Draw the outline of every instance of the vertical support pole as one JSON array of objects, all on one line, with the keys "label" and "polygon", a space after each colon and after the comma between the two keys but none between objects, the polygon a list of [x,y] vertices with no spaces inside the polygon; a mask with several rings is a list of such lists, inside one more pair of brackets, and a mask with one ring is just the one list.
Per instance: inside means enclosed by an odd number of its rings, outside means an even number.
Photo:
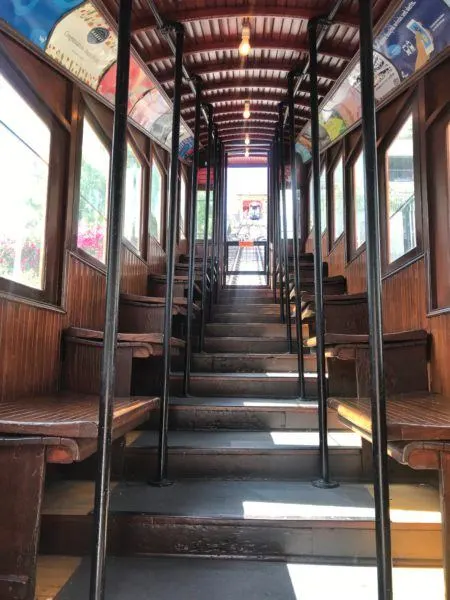
[{"label": "vertical support pole", "polygon": [[327,416],[327,391],[325,367],[324,322],[323,289],[322,229],[321,216],[320,177],[320,153],[319,120],[318,78],[317,55],[317,27],[320,20],[316,18],[309,21],[308,26],[310,61],[310,91],[311,113],[312,163],[313,189],[314,199],[314,268],[315,290],[315,316],[318,388],[319,414],[319,433],[321,478],[314,482],[315,487],[328,488],[335,488],[338,484],[330,480],[329,467],[328,431]]},{"label": "vertical support pole", "polygon": [[185,358],[185,367],[183,384],[184,396],[189,394],[192,348],[192,327],[193,315],[195,268],[196,242],[197,208],[198,174],[199,156],[199,144],[201,117],[201,84],[197,81],[196,90],[195,113],[193,161],[191,175],[191,198],[189,216],[189,255],[188,278],[187,319]]},{"label": "vertical support pole", "polygon": [[212,106],[208,104],[208,153],[206,175],[205,222],[204,235],[202,273],[202,306],[200,332],[200,351],[203,352],[206,320],[207,298],[207,274],[209,237],[209,215],[210,195],[211,187],[210,183],[211,175],[211,167],[213,156],[213,121]]},{"label": "vertical support pole", "polygon": [[280,169],[282,216],[282,230],[284,235],[283,246],[283,260],[284,268],[282,269],[284,280],[284,286],[285,316],[287,328],[287,334],[290,353],[293,349],[291,324],[290,301],[290,281],[289,262],[288,243],[287,218],[286,195],[285,157],[284,152],[284,130],[283,107],[283,103],[280,103],[279,108],[279,165]]},{"label": "vertical support pole", "polygon": [[288,81],[288,101],[289,123],[290,150],[291,170],[291,182],[293,217],[293,244],[294,270],[295,288],[296,326],[297,350],[299,382],[299,393],[301,398],[305,398],[305,388],[302,327],[301,294],[300,260],[299,237],[299,206],[297,198],[297,177],[295,115],[294,84],[294,75],[289,72]]},{"label": "vertical support pole", "polygon": [[221,242],[220,248],[221,250],[220,260],[221,264],[221,287],[226,287],[227,254],[227,247],[226,243],[227,239],[227,188],[228,166],[228,156],[226,153],[224,147],[223,152],[223,183],[222,206],[222,229],[220,238]]},{"label": "vertical support pole", "polygon": [[94,541],[91,565],[89,599],[94,600],[102,600],[105,596],[105,568],[107,545],[108,514],[109,510],[112,443],[112,431],[115,371],[115,363],[117,344],[121,259],[121,247],[124,215],[127,136],[128,91],[129,85],[131,16],[132,0],[121,0],[119,10],[119,23],[115,104],[108,206],[110,223],[108,231],[107,252],[106,302],[104,332],[104,345],[102,354],[101,387],[99,410],[98,457],[95,488],[94,515]]},{"label": "vertical support pole", "polygon": [[163,352],[163,390],[160,411],[160,423],[158,453],[158,470],[155,485],[163,486],[171,484],[167,479],[168,447],[168,429],[169,407],[172,321],[173,294],[177,221],[177,189],[180,125],[181,94],[182,80],[184,34],[184,27],[176,22],[173,26],[175,32],[176,42],[173,108],[170,174],[169,185],[169,198],[167,232],[168,236],[167,251],[167,282],[165,302]]},{"label": "vertical support pole", "polygon": [[209,315],[211,317],[213,301],[216,295],[217,275],[217,262],[218,230],[218,226],[220,182],[220,144],[218,138],[218,131],[216,126],[215,130],[214,151],[214,162],[213,160],[214,170],[213,197],[213,210],[212,233],[212,246],[210,264],[210,284],[209,307]]},{"label": "vertical support pole", "polygon": [[274,180],[273,173],[273,159],[274,157],[273,142],[271,148],[268,154],[268,192],[269,220],[269,225],[270,241],[272,250],[271,255],[271,284],[273,295],[273,302],[277,303],[277,290],[276,267],[276,253],[275,220],[276,219],[275,208]]},{"label": "vertical support pole", "polygon": [[276,215],[277,254],[278,260],[277,264],[280,308],[280,318],[282,323],[285,323],[284,301],[283,272],[283,258],[281,234],[281,205],[280,182],[279,153],[279,132],[277,127],[275,136],[274,151],[274,165],[273,169],[274,181],[274,208]]},{"label": "vertical support pole", "polygon": [[376,136],[376,117],[374,92],[373,41],[372,0],[360,0],[360,55],[362,110],[362,122],[366,208],[366,233],[367,273],[369,320],[370,331],[371,391],[373,457],[378,583],[378,600],[392,600],[392,570],[387,452],[386,401],[383,360],[383,332],[381,266],[378,175]]}]

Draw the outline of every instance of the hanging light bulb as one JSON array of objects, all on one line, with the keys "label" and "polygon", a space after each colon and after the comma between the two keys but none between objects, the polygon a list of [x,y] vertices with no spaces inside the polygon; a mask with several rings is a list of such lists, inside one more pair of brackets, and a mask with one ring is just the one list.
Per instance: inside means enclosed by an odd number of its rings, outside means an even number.
[{"label": "hanging light bulb", "polygon": [[242,40],[239,46],[239,52],[240,56],[244,57],[248,56],[251,50],[250,39],[250,27],[248,21],[243,21],[242,36]]},{"label": "hanging light bulb", "polygon": [[250,111],[250,101],[246,101],[244,105],[244,110],[243,115],[244,119],[249,119],[251,114]]},{"label": "hanging light bulb", "polygon": [[248,158],[250,154],[249,151],[249,149],[246,149],[245,153],[245,157]]},{"label": "hanging light bulb", "polygon": [[249,135],[246,135],[245,140],[245,145],[248,146],[250,145],[250,140]]}]

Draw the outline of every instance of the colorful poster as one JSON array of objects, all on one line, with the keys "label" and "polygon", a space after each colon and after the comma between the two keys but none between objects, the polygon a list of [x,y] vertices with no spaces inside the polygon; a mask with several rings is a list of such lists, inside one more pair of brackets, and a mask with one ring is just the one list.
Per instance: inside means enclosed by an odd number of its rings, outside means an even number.
[{"label": "colorful poster", "polygon": [[[378,104],[400,85],[403,80],[407,79],[450,45],[450,0],[404,0],[392,17],[374,40],[374,51],[375,99]],[[333,94],[329,97],[321,108],[319,119],[326,136],[321,133],[320,146],[325,146],[339,137],[352,125],[361,119],[360,58],[356,58],[348,75]],[[310,160],[311,152],[311,138],[308,123],[298,137],[296,148],[304,161]]]},{"label": "colorful poster", "polygon": [[147,130],[150,131],[152,124],[161,116],[171,111],[170,105],[162,95],[157,88],[154,88],[147,92],[134,106],[130,113],[130,117]]},{"label": "colorful poster", "polygon": [[[156,87],[146,72],[142,68],[134,57],[132,56],[130,60],[129,98],[128,101],[128,111],[130,112],[138,101],[146,94]],[[115,91],[117,67],[117,63],[114,63],[108,71],[104,75],[99,84],[97,91],[110,102],[114,105],[115,97]]]},{"label": "colorful poster", "polygon": [[194,138],[191,136],[181,140],[179,148],[179,153],[181,158],[185,160],[188,160],[192,158],[193,152],[194,142]]},{"label": "colorful poster", "polygon": [[42,49],[46,46],[48,37],[56,22],[60,20],[63,15],[75,8],[83,4],[84,0],[1,0],[0,5],[0,19],[4,20],[14,29],[33,43]]},{"label": "colorful poster", "polygon": [[117,38],[115,33],[97,10],[91,3],[87,2],[64,17],[56,26],[50,36],[45,50],[48,55],[65,68],[73,75],[93,89],[97,89],[100,80],[104,72],[115,62],[117,53]]}]

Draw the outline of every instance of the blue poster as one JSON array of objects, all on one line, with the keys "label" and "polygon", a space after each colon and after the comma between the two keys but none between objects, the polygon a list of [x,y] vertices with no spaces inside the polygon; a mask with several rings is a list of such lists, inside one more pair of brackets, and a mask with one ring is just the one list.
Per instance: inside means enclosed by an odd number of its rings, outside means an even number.
[{"label": "blue poster", "polygon": [[1,0],[0,5],[0,19],[3,19],[11,27],[20,33],[26,38],[42,49],[45,49],[48,37],[55,25],[64,14],[73,9],[81,5],[86,0]]},{"label": "blue poster", "polygon": [[397,71],[402,81],[423,67],[432,59],[444,50],[450,43],[450,0],[405,0],[393,16],[376,37],[374,43],[374,50],[385,56]]}]

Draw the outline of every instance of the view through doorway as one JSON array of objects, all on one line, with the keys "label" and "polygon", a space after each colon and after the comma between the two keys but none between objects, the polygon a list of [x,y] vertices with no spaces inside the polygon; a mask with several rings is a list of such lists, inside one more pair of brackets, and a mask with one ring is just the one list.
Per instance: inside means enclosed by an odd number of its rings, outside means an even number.
[{"label": "view through doorway", "polygon": [[268,282],[268,238],[267,231],[268,225],[267,216],[268,200],[267,196],[268,186],[268,174],[267,167],[230,167],[227,171],[226,237],[225,251],[226,281],[226,286],[266,286]]}]

